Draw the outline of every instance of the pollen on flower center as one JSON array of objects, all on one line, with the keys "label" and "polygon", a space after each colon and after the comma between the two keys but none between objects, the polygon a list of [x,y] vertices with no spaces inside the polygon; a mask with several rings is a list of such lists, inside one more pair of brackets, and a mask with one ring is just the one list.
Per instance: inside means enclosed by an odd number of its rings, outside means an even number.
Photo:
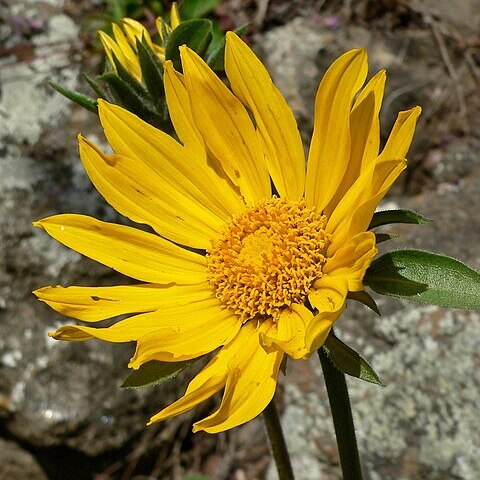
[{"label": "pollen on flower center", "polygon": [[326,217],[319,214],[305,204],[303,200],[295,202],[273,197],[245,211],[233,218],[221,236],[213,241],[207,257],[209,281],[218,298],[235,312],[243,322],[253,318],[271,316],[275,319],[283,309],[294,303],[303,303],[314,281],[322,276],[322,267],[326,260],[324,255],[330,237],[325,231]]}]

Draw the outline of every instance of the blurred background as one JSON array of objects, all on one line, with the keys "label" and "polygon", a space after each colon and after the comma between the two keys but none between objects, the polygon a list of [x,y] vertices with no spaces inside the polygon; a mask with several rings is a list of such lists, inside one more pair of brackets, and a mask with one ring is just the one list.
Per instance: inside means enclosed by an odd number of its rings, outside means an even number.
[{"label": "blurred background", "polygon": [[[48,85],[50,80],[77,91],[89,91],[81,72],[98,75],[103,59],[95,31],[128,14],[152,28],[155,16],[169,11],[170,2],[139,0],[0,0],[0,478],[12,480],[114,480],[208,480],[275,480],[261,418],[220,435],[191,434],[191,423],[213,409],[218,397],[183,416],[146,428],[148,418],[181,394],[194,372],[190,370],[163,386],[136,390],[120,389],[134,345],[113,345],[94,341],[78,344],[54,342],[46,334],[67,320],[35,300],[30,291],[44,285],[107,285],[127,282],[123,277],[65,248],[31,226],[32,221],[54,213],[82,213],[113,221],[123,221],[96,193],[85,174],[78,157],[75,135],[80,131],[99,143],[105,144],[96,116],[71,103]],[[409,167],[381,206],[388,208],[411,208],[435,220],[427,226],[393,226],[389,232],[401,235],[390,248],[409,246],[451,255],[479,269],[480,209],[480,0],[292,0],[207,0],[211,18],[225,31],[249,22],[246,38],[266,65],[296,114],[306,145],[312,129],[313,99],[322,74],[333,59],[351,47],[367,46],[372,74],[384,66],[389,71],[382,116],[384,140],[399,110],[421,104],[423,111],[409,158]],[[377,298],[383,317],[376,317],[362,306],[351,305],[338,324],[337,334],[367,358],[388,386],[384,388],[349,379],[365,480],[478,480],[480,473],[480,314]],[[340,480],[335,438],[317,357],[289,364],[276,395],[298,480]]]}]

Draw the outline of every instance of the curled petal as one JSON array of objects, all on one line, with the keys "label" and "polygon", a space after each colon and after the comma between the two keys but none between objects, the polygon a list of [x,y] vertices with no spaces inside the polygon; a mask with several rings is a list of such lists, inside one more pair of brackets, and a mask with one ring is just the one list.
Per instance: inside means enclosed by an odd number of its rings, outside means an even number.
[{"label": "curled petal", "polygon": [[260,337],[262,344],[267,351],[281,350],[294,359],[298,359],[306,357],[310,353],[306,341],[306,332],[307,326],[313,317],[313,315],[304,305],[294,304],[282,312],[278,318],[276,328],[271,329]]},{"label": "curled petal", "polygon": [[320,312],[337,312],[342,308],[345,302],[348,291],[348,280],[342,276],[335,277],[326,275],[315,282],[314,287],[308,296],[310,304]]},{"label": "curled petal", "polygon": [[364,289],[362,281],[366,271],[378,251],[375,245],[375,236],[373,232],[363,232],[353,237],[346,245],[336,251],[332,257],[328,258],[323,268],[326,277],[323,277],[315,282],[315,288],[323,281],[328,282],[332,281],[326,279],[344,279],[347,281],[348,291],[360,291]]}]

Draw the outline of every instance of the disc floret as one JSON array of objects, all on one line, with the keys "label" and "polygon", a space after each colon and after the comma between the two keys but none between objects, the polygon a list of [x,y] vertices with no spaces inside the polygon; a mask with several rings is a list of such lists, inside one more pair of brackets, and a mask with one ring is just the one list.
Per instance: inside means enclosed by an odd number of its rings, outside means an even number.
[{"label": "disc floret", "polygon": [[294,303],[303,303],[314,281],[322,276],[322,267],[326,261],[325,254],[329,236],[325,231],[326,217],[317,213],[302,200],[296,201],[273,197],[233,217],[226,229],[221,236],[213,241],[207,256],[208,263],[209,281],[217,297],[235,312],[243,323],[253,318],[272,317],[276,319],[283,309]]}]

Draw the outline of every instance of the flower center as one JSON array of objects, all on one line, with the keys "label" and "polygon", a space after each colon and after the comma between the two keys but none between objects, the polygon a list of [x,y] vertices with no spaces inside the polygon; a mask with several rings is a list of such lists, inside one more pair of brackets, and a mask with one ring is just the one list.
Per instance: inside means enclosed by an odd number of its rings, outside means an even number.
[{"label": "flower center", "polygon": [[326,260],[324,256],[330,235],[324,231],[326,218],[307,206],[303,200],[296,202],[274,197],[234,217],[220,237],[213,241],[207,255],[208,273],[209,282],[218,298],[235,312],[243,322],[253,318],[270,316],[276,319],[283,309],[294,303],[303,303],[313,282],[322,276],[322,267]]}]

